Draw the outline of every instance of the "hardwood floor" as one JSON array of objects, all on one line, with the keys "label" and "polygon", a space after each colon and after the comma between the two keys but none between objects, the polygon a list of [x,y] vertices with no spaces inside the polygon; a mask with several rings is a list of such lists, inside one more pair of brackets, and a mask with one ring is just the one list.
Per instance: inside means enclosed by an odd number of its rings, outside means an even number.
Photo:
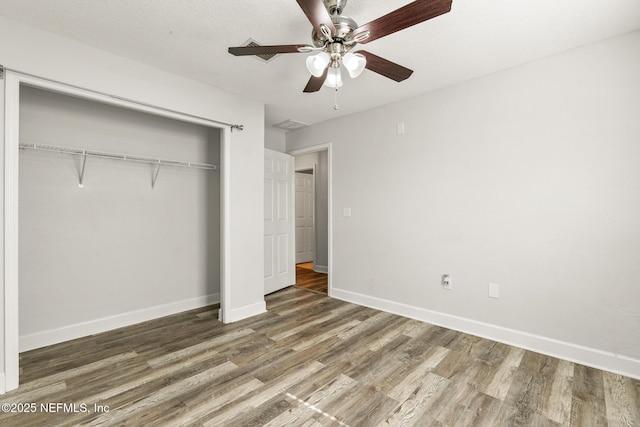
[{"label": "hardwood floor", "polygon": [[313,270],[313,263],[296,264],[296,286],[322,293],[328,294],[328,275],[323,273],[318,273]]},{"label": "hardwood floor", "polygon": [[[334,299],[291,286],[267,297],[268,313],[229,325],[219,324],[215,307],[203,308],[21,354],[21,387],[0,397],[4,413],[0,413],[0,426],[130,425],[135,426],[391,426],[640,426],[640,381]],[[7,413],[7,409],[35,409],[32,413]]]}]

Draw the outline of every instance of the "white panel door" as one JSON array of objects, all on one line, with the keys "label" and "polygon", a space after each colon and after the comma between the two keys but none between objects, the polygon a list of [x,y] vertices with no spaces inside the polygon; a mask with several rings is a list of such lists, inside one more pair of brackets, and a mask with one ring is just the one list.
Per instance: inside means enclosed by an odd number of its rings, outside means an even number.
[{"label": "white panel door", "polygon": [[296,252],[296,263],[301,263],[314,261],[315,243],[314,214],[314,174],[296,172],[295,177],[295,213],[296,217],[295,221],[296,229],[295,234],[296,240],[295,244]]},{"label": "white panel door", "polygon": [[295,268],[294,245],[295,224],[294,219],[294,158],[289,155],[271,150],[265,149],[264,169],[264,293],[267,294],[291,285],[295,283]]}]

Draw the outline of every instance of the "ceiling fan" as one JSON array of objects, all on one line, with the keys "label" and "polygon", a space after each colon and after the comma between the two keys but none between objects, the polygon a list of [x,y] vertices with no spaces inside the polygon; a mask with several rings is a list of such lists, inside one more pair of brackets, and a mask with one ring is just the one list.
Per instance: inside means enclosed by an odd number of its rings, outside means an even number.
[{"label": "ceiling fan", "polygon": [[306,62],[307,68],[312,75],[303,92],[309,93],[319,91],[323,84],[336,89],[342,85],[341,63],[352,78],[357,77],[365,68],[398,82],[405,80],[412,74],[412,70],[363,50],[351,52],[357,44],[364,44],[425,21],[450,11],[452,0],[417,0],[364,25],[358,26],[354,20],[341,14],[348,0],[296,0],[313,26],[312,37],[313,45],[301,44],[287,45],[230,47],[228,51],[235,56],[320,52],[307,58]]}]

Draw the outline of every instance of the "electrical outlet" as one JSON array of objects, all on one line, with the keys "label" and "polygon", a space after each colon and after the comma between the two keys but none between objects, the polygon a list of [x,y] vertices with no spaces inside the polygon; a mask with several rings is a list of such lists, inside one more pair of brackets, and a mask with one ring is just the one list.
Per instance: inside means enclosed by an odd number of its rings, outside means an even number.
[{"label": "electrical outlet", "polygon": [[441,283],[443,288],[448,290],[452,290],[452,286],[451,279],[449,275],[450,274],[443,274],[442,276]]}]

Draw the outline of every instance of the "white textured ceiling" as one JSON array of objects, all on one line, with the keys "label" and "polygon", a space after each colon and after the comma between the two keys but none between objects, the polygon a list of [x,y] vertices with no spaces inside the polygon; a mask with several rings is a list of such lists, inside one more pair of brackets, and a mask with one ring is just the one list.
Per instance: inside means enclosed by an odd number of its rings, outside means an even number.
[{"label": "white textured ceiling", "polygon": [[[397,83],[367,70],[355,80],[345,77],[345,83],[338,93],[340,109],[334,112],[334,91],[326,87],[314,95],[301,92],[309,78],[304,62],[306,54],[283,54],[266,63],[253,57],[236,57],[227,53],[227,47],[241,45],[250,38],[262,44],[310,44],[311,25],[295,0],[0,0],[0,14],[179,75],[206,82],[230,92],[245,95],[266,104],[265,126],[289,119],[310,124],[395,101],[545,57],[575,47],[640,29],[640,0],[453,0],[452,12],[367,44],[366,50],[415,70],[407,81]],[[407,4],[410,0],[349,0],[343,14],[363,24]]]}]

